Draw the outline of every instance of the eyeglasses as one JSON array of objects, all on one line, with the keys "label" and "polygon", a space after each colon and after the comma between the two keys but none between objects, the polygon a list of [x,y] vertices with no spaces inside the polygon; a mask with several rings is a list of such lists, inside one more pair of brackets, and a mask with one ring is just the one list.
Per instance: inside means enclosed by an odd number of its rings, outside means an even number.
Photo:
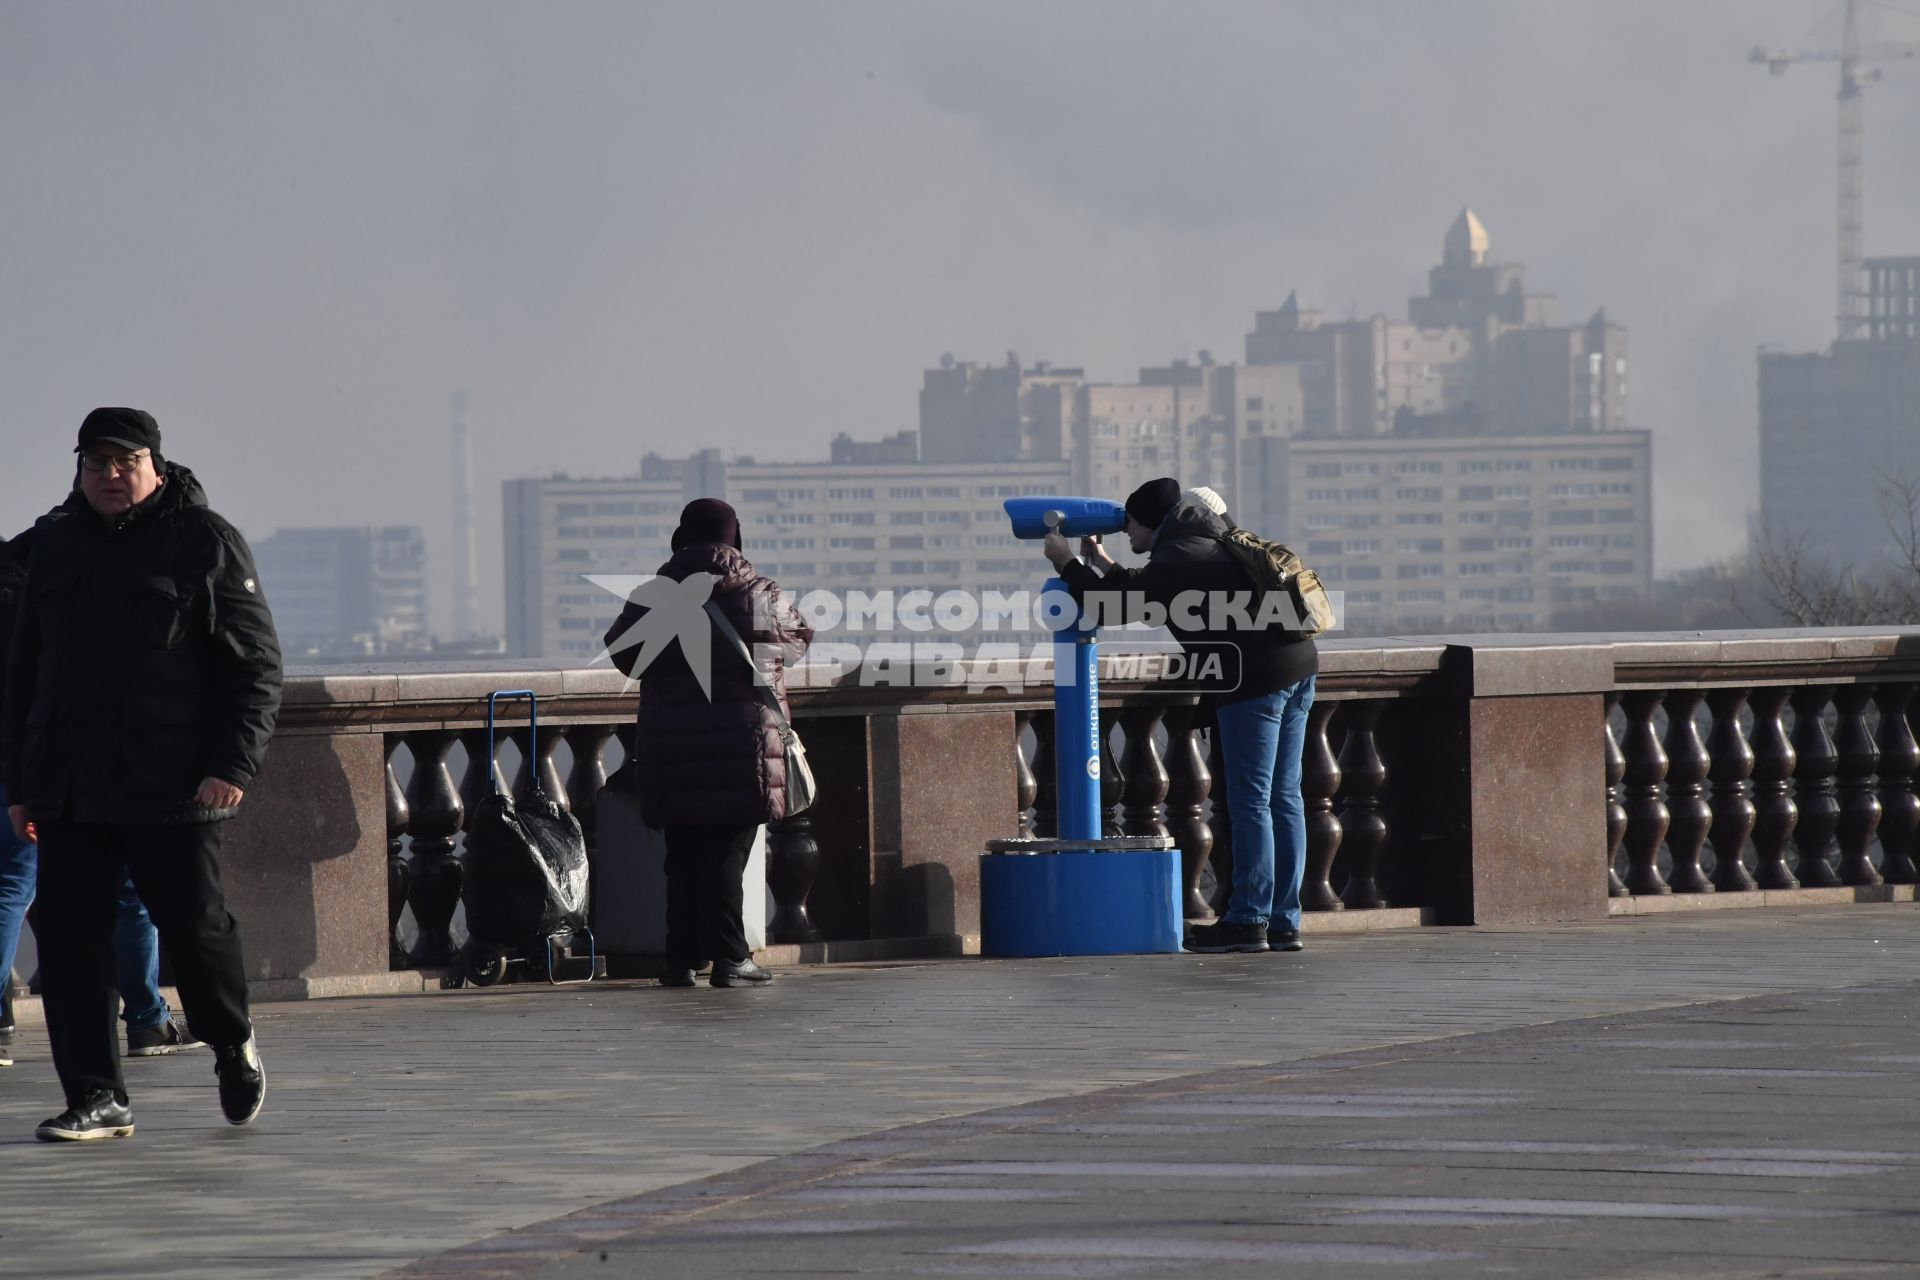
[{"label": "eyeglasses", "polygon": [[130,474],[138,469],[143,460],[151,456],[150,451],[142,451],[136,453],[116,455],[81,454],[81,465],[87,472],[102,473],[111,469],[115,471]]}]

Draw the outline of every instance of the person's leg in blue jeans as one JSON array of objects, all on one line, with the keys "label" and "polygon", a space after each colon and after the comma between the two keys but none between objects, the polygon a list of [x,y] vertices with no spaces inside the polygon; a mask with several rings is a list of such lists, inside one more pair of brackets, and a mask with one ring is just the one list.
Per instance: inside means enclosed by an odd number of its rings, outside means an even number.
[{"label": "person's leg in blue jeans", "polygon": [[1225,770],[1225,798],[1232,822],[1232,887],[1227,909],[1221,918],[1225,923],[1265,926],[1272,912],[1275,886],[1275,856],[1271,792],[1284,700],[1278,692],[1223,704],[1216,710]]},{"label": "person's leg in blue jeans", "polygon": [[113,936],[119,988],[123,1004],[121,1016],[129,1033],[151,1029],[168,1022],[171,1012],[159,989],[159,949],[157,932],[145,907],[128,878],[122,883],[117,903]]},{"label": "person's leg in blue jeans", "polygon": [[1270,812],[1274,854],[1274,895],[1269,924],[1271,932],[1289,931],[1297,933],[1300,923],[1300,891],[1303,877],[1306,840],[1303,799],[1301,789],[1303,755],[1308,713],[1314,703],[1316,678],[1311,676],[1281,691],[1283,703],[1270,792]]},{"label": "person's leg in blue jeans", "polygon": [[14,1025],[9,990],[10,976],[27,910],[34,898],[37,875],[37,845],[17,839],[4,815],[6,803],[4,789],[0,787],[0,1060],[11,1060],[6,1048],[12,1042]]},{"label": "person's leg in blue jeans", "polygon": [[1235,924],[1257,924],[1297,930],[1299,922],[1299,892],[1304,866],[1304,805],[1299,789],[1307,713],[1313,702],[1315,680],[1312,676],[1274,693],[1221,705],[1217,712],[1226,776],[1226,801],[1233,825],[1233,888],[1223,920]]}]

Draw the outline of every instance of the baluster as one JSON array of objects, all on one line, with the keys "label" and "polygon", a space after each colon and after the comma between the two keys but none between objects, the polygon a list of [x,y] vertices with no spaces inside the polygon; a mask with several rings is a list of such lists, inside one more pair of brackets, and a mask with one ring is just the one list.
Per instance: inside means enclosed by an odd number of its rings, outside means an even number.
[{"label": "baluster", "polygon": [[448,757],[458,738],[454,732],[430,729],[408,734],[405,740],[415,764],[406,801],[411,815],[409,830],[414,860],[408,899],[419,934],[407,962],[414,967],[439,967],[453,964],[455,951],[449,930],[463,887],[463,865],[453,851],[467,811],[448,765]]},{"label": "baluster", "polygon": [[1916,833],[1920,833],[1920,798],[1914,791],[1915,774],[1920,771],[1920,745],[1910,727],[1907,711],[1915,687],[1907,684],[1886,684],[1878,687],[1875,698],[1881,713],[1877,744],[1880,755],[1880,797],[1883,814],[1878,834],[1883,851],[1881,871],[1886,884],[1914,884],[1917,878],[1913,852]]},{"label": "baluster", "polygon": [[1832,686],[1808,686],[1795,690],[1790,699],[1796,718],[1792,741],[1799,762],[1794,775],[1795,797],[1800,816],[1793,838],[1798,855],[1796,874],[1804,887],[1837,887],[1841,882],[1826,856],[1841,818],[1834,775],[1840,762],[1824,721],[1824,710],[1833,692]]},{"label": "baluster", "polygon": [[402,738],[392,734],[385,739],[385,766],[386,816],[390,968],[406,968],[406,954],[399,941],[399,922],[406,905],[412,879],[412,866],[402,853],[402,842],[411,818],[406,796],[398,781],[393,765],[394,754],[401,748]]},{"label": "baluster", "polygon": [[1388,905],[1377,883],[1378,859],[1390,831],[1382,809],[1389,771],[1378,749],[1377,724],[1386,704],[1377,700],[1347,703],[1346,736],[1336,765],[1344,783],[1345,804],[1340,815],[1348,876],[1341,898],[1349,909],[1378,909]]},{"label": "baluster", "polygon": [[1119,718],[1125,733],[1120,766],[1124,785],[1122,795],[1122,831],[1127,836],[1166,837],[1169,829],[1162,817],[1162,805],[1166,798],[1170,781],[1155,735],[1163,716],[1163,704],[1130,705],[1121,711]]},{"label": "baluster", "polygon": [[1333,798],[1340,786],[1341,771],[1328,742],[1328,726],[1340,703],[1316,702],[1309,711],[1303,755],[1301,788],[1305,807],[1306,855],[1300,898],[1302,910],[1327,911],[1344,909],[1344,904],[1329,883],[1332,863],[1340,847],[1343,831],[1339,817],[1334,813]]},{"label": "baluster", "polygon": [[1118,838],[1122,833],[1122,801],[1124,790],[1124,780],[1119,763],[1112,750],[1113,732],[1119,721],[1118,709],[1104,706],[1099,709],[1099,748],[1100,778],[1099,782],[1101,833],[1103,838]]},{"label": "baluster", "polygon": [[1058,781],[1056,773],[1056,737],[1055,714],[1051,711],[1040,711],[1033,715],[1036,745],[1032,768],[1035,781],[1035,794],[1032,833],[1037,838],[1052,838],[1058,835]]},{"label": "baluster", "polygon": [[511,735],[496,733],[492,759],[487,755],[487,735],[484,729],[470,729],[457,735],[464,748],[468,763],[459,783],[459,792],[466,814],[473,814],[488,796],[502,792],[511,794],[505,772],[499,761],[499,755]]},{"label": "baluster", "polygon": [[1182,856],[1185,918],[1203,920],[1212,914],[1199,888],[1202,869],[1206,866],[1214,838],[1204,818],[1204,806],[1210,792],[1212,780],[1196,720],[1198,707],[1191,704],[1172,708],[1167,715],[1168,740],[1166,752],[1167,785],[1167,826]]},{"label": "baluster", "polygon": [[767,836],[767,883],[776,904],[768,926],[769,941],[779,943],[808,943],[820,940],[821,932],[812,922],[807,912],[806,902],[818,873],[820,853],[812,831],[810,809],[769,825]]},{"label": "baluster", "polygon": [[539,788],[549,800],[555,801],[563,811],[570,811],[571,799],[557,765],[556,757],[564,732],[551,726],[538,734],[536,763],[530,750],[530,731],[526,728],[513,729],[510,734],[521,756],[512,786],[512,794],[523,804],[531,794],[533,781],[537,775]]},{"label": "baluster", "polygon": [[1034,829],[1034,817],[1031,811],[1036,802],[1038,789],[1035,774],[1028,762],[1024,742],[1027,729],[1033,722],[1035,714],[1032,710],[1015,711],[1014,751],[1016,775],[1016,824],[1020,837],[1032,837]]},{"label": "baluster", "polygon": [[1628,821],[1624,839],[1629,865],[1626,883],[1631,895],[1658,895],[1672,892],[1658,871],[1657,854],[1669,826],[1670,815],[1661,798],[1661,787],[1669,765],[1653,722],[1663,696],[1660,692],[1640,690],[1625,694],[1622,700],[1628,719],[1623,790]]},{"label": "baluster", "polygon": [[1837,758],[1837,786],[1840,814],[1837,829],[1841,880],[1848,885],[1878,885],[1882,878],[1872,864],[1870,848],[1882,818],[1882,805],[1875,793],[1876,774],[1880,764],[1878,749],[1867,722],[1866,709],[1873,697],[1874,686],[1857,684],[1841,687],[1836,697],[1838,711]]},{"label": "baluster", "polygon": [[581,724],[567,727],[563,732],[572,756],[572,765],[566,786],[573,814],[581,827],[591,866],[598,852],[597,831],[597,803],[606,784],[605,749],[614,732],[614,726],[603,724]]},{"label": "baluster", "polygon": [[1663,748],[1668,758],[1667,799],[1669,818],[1667,845],[1672,859],[1668,886],[1676,893],[1713,893],[1714,887],[1701,867],[1700,856],[1712,818],[1705,785],[1712,763],[1698,732],[1695,714],[1703,698],[1698,690],[1674,690],[1663,700],[1668,716],[1668,732]]},{"label": "baluster", "polygon": [[1791,777],[1798,761],[1780,717],[1791,693],[1790,687],[1758,688],[1752,694],[1753,801],[1756,813],[1753,837],[1757,858],[1755,881],[1761,890],[1795,889],[1800,885],[1787,865],[1786,851],[1798,823],[1798,810],[1792,796]]},{"label": "baluster", "polygon": [[1627,812],[1621,801],[1621,783],[1625,775],[1626,762],[1611,723],[1611,712],[1620,704],[1621,696],[1617,691],[1604,694],[1603,721],[1605,748],[1605,765],[1607,825],[1607,873],[1609,897],[1628,897],[1628,889],[1615,870],[1627,826]]},{"label": "baluster", "polygon": [[1211,818],[1212,846],[1209,858],[1215,881],[1215,891],[1210,904],[1216,915],[1225,913],[1231,895],[1233,872],[1233,823],[1227,799],[1227,773],[1221,735],[1216,723],[1211,729],[1208,762],[1211,776],[1221,784],[1212,792]]},{"label": "baluster", "polygon": [[1739,715],[1748,698],[1744,689],[1717,689],[1706,696],[1713,717],[1709,740],[1712,824],[1708,836],[1716,859],[1713,875],[1714,886],[1721,892],[1751,891],[1756,886],[1743,861],[1746,842],[1755,827],[1756,811],[1748,796],[1748,781],[1754,769],[1754,756],[1739,728]]}]

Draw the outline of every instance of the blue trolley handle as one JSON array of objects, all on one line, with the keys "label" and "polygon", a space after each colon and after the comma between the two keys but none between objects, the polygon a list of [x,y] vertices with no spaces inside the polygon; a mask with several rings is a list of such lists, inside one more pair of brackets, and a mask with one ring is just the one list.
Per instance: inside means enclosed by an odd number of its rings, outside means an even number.
[{"label": "blue trolley handle", "polygon": [[525,698],[529,703],[530,730],[528,759],[530,776],[537,778],[537,771],[531,762],[538,760],[537,743],[537,697],[533,690],[526,689],[496,691],[489,695],[487,722],[487,770],[496,794],[500,794],[497,781],[494,740],[496,704],[499,700]]}]

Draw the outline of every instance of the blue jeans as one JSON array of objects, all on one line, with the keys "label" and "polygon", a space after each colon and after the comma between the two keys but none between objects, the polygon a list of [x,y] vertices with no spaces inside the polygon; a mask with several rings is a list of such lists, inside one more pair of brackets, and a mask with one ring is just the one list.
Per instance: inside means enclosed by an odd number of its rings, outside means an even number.
[{"label": "blue jeans", "polygon": [[34,899],[38,866],[37,845],[17,839],[5,814],[6,801],[4,788],[0,788],[0,984],[7,981],[13,964],[26,913]]},{"label": "blue jeans", "polygon": [[122,881],[117,902],[113,936],[119,990],[122,998],[122,1018],[129,1031],[143,1030],[164,1024],[172,1013],[159,990],[159,953],[157,931],[129,878]]},{"label": "blue jeans", "polygon": [[1303,876],[1306,836],[1301,785],[1302,758],[1308,713],[1314,699],[1315,676],[1267,695],[1220,705],[1216,714],[1226,775],[1225,798],[1232,825],[1233,885],[1224,920],[1230,923],[1272,925],[1298,930],[1300,922],[1299,896]]}]

